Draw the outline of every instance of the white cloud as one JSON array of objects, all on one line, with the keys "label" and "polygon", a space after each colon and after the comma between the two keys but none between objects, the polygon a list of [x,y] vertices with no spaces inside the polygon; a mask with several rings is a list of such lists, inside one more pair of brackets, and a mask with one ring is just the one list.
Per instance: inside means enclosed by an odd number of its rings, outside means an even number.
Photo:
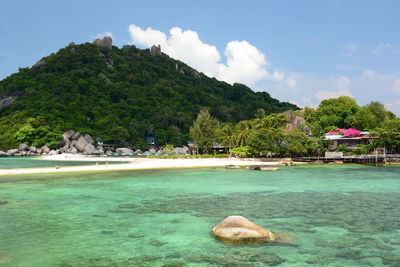
[{"label": "white cloud", "polygon": [[336,88],[340,89],[338,90],[347,89],[351,84],[351,82],[348,77],[344,76],[342,76],[337,79],[336,80]]},{"label": "white cloud", "polygon": [[108,36],[114,39],[114,38],[111,32],[103,32],[105,33],[100,33],[96,34],[94,38],[92,39],[102,38],[106,36]]},{"label": "white cloud", "polygon": [[373,70],[366,70],[364,71],[363,71],[361,75],[364,77],[369,78],[374,78],[376,76],[376,72]]},{"label": "white cloud", "polygon": [[355,53],[359,50],[358,46],[355,43],[351,42],[344,45],[344,50],[343,55],[347,57],[352,57],[354,54]]},{"label": "white cloud", "polygon": [[400,93],[400,79],[396,79],[393,83],[392,88],[393,91],[399,93]]},{"label": "white cloud", "polygon": [[267,68],[269,65],[266,56],[262,52],[245,40],[241,41],[231,41],[226,45],[224,53],[226,59],[226,63],[221,62],[222,58],[221,55],[215,46],[202,42],[196,31],[187,30],[183,30],[177,27],[170,29],[169,36],[162,32],[151,28],[143,29],[135,25],[130,25],[129,30],[133,43],[139,46],[145,47],[149,47],[160,44],[162,51],[172,57],[182,61],[211,77],[215,77],[230,83],[238,82],[253,86],[259,81],[264,79],[277,82],[281,82],[293,85],[296,82],[287,79],[287,75],[281,71],[272,71]]},{"label": "white cloud", "polygon": [[317,92],[315,96],[320,101],[327,99],[340,97],[341,96],[348,96],[353,97],[352,93],[347,89],[339,89],[341,90],[333,91],[328,91],[322,90]]},{"label": "white cloud", "polygon": [[387,43],[380,43],[372,52],[375,54],[381,54],[386,52],[390,52],[396,54],[397,54],[397,50],[391,45],[393,44]]}]

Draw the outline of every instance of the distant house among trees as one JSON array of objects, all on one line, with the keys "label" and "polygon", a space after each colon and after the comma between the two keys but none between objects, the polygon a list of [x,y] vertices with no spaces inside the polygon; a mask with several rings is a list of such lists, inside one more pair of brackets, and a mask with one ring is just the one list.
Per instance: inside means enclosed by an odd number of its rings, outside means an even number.
[{"label": "distant house among trees", "polygon": [[335,150],[341,145],[346,146],[349,150],[358,149],[360,146],[372,144],[375,139],[379,138],[375,136],[370,136],[370,132],[366,131],[359,131],[353,128],[347,129],[336,129],[336,131],[329,132],[325,135],[325,139],[329,140],[329,150]]}]

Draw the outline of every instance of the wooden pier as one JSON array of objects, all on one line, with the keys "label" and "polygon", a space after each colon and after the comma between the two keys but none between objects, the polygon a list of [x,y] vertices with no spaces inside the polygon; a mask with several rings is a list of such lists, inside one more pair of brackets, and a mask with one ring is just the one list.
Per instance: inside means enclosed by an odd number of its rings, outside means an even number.
[{"label": "wooden pier", "polygon": [[396,163],[400,163],[400,154],[392,154],[384,155],[378,154],[380,155],[367,155],[347,156],[331,158],[323,157],[302,157],[292,158],[293,161],[301,162],[316,163],[339,163],[337,162],[348,163],[359,164],[375,166],[382,166],[386,164]]}]

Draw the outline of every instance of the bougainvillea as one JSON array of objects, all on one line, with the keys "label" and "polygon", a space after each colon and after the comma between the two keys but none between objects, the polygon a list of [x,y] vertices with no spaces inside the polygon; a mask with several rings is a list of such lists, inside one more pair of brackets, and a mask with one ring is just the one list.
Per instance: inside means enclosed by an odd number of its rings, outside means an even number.
[{"label": "bougainvillea", "polygon": [[343,135],[347,136],[356,137],[360,136],[360,131],[354,128],[344,129],[337,128],[336,131],[332,131],[328,132],[328,135]]}]

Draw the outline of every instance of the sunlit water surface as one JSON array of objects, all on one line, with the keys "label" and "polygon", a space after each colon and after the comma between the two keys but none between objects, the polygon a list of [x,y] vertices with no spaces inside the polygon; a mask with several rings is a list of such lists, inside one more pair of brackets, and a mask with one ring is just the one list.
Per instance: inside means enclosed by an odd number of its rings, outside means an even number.
[{"label": "sunlit water surface", "polygon": [[[0,205],[0,266],[245,266],[400,266],[400,167],[326,166],[284,167],[275,172],[264,172],[245,170],[226,170],[221,168],[93,173],[82,173],[0,177],[0,199],[8,201],[7,205]],[[295,236],[291,244],[253,244],[231,245],[215,240],[210,234],[211,227],[229,215],[243,215],[259,225],[276,232],[286,232]]]}]

